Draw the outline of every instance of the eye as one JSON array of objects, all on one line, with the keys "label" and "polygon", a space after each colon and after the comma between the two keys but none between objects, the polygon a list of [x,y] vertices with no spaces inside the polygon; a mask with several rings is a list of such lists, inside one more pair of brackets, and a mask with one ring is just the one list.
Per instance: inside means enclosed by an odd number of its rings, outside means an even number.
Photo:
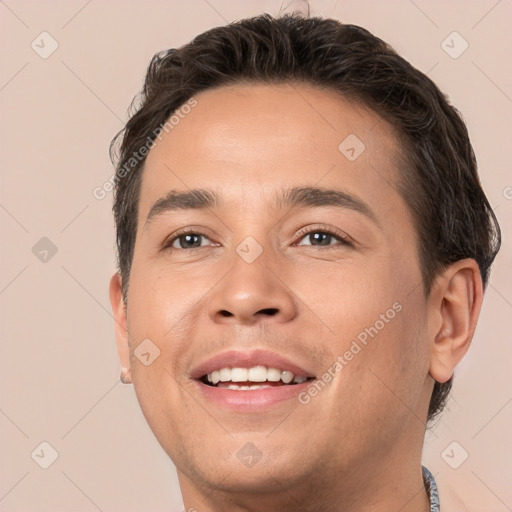
[{"label": "eye", "polygon": [[193,231],[188,231],[186,232],[182,232],[170,239],[164,245],[165,248],[176,249],[196,249],[207,246],[202,244],[203,239],[210,240],[205,234]]},{"label": "eye", "polygon": [[[328,228],[311,228],[308,230],[303,230],[299,232],[301,239],[306,239],[311,243],[301,244],[296,245],[308,245],[318,247],[327,247],[335,245],[353,246],[348,236],[336,230]],[[330,244],[333,239],[341,243],[338,244]]]},{"label": "eye", "polygon": [[[293,245],[308,245],[316,247],[349,246],[354,246],[348,236],[339,231],[328,228],[309,228],[309,230],[305,229],[299,232],[300,240],[305,239],[310,243],[302,244],[297,243]],[[199,249],[210,245],[202,242],[210,241],[209,237],[203,233],[195,231],[189,230],[177,234],[164,243],[164,248],[182,250]],[[331,244],[333,240],[338,241],[338,244]]]}]

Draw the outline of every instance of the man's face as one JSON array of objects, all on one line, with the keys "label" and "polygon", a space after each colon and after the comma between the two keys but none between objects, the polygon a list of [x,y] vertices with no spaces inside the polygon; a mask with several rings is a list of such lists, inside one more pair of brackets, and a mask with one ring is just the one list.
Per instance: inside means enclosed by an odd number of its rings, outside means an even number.
[{"label": "man's face", "polygon": [[[205,91],[196,96],[197,105],[150,150],[142,179],[136,240],[128,294],[127,323],[131,352],[131,374],[142,410],[156,437],[177,466],[181,478],[228,488],[261,489],[296,482],[322,468],[322,475],[378,463],[403,449],[406,440],[423,438],[425,416],[432,387],[428,377],[429,359],[426,304],[418,259],[417,238],[407,206],[397,192],[397,146],[392,128],[375,114],[335,94],[305,86],[240,85]],[[208,190],[219,197],[210,208],[157,209],[146,222],[154,204],[171,192],[186,193],[194,189]],[[284,192],[301,187],[332,189],[353,199],[322,205],[325,199],[288,205]],[[307,382],[222,383],[212,386],[202,376],[215,370],[225,370],[212,378],[244,379],[244,368],[268,367],[247,372],[254,379],[295,376]],[[146,363],[154,359],[154,345],[161,354],[147,366],[132,353],[147,338]],[[231,384],[252,389],[228,389]],[[243,368],[230,373],[224,368]]]}]

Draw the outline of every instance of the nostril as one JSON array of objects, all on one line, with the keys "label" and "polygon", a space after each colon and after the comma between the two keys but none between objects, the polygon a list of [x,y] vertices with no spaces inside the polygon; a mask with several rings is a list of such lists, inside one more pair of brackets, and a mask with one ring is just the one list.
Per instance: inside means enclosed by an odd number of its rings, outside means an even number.
[{"label": "nostril", "polygon": [[[266,308],[257,312],[257,314],[262,314],[271,316],[275,316],[278,312],[279,310],[276,308]],[[219,313],[222,316],[228,318],[226,317],[231,317],[235,316],[234,314],[226,310],[220,310]]]},{"label": "nostril", "polygon": [[278,309],[276,308],[267,308],[262,310],[258,313],[262,313],[267,314],[271,316],[273,316],[278,313]]}]

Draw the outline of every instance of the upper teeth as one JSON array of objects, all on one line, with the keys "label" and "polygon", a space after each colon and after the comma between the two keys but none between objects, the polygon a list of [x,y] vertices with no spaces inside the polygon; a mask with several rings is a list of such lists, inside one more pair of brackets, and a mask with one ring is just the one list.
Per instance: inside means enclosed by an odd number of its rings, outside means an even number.
[{"label": "upper teeth", "polygon": [[250,368],[223,368],[207,374],[208,381],[214,384],[221,382],[244,382],[248,381],[255,382],[266,382],[264,381],[277,382],[281,379],[283,383],[287,384],[293,381],[295,383],[301,383],[306,381],[308,377],[302,376],[296,376],[290,371],[286,370],[282,371],[275,368],[268,368],[264,366],[257,366]]}]

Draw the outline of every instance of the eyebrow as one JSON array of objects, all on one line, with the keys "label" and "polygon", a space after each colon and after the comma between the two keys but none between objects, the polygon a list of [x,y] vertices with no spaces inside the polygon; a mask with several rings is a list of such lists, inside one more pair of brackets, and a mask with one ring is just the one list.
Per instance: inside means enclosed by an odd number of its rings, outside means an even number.
[{"label": "eyebrow", "polygon": [[[365,216],[379,227],[376,215],[368,205],[360,199],[339,190],[315,187],[295,187],[282,190],[274,197],[273,207],[280,209],[298,207],[333,207],[355,211]],[[151,208],[147,217],[144,228],[157,217],[164,213],[180,210],[198,210],[218,208],[221,202],[219,195],[211,189],[194,189],[184,192],[173,190],[169,191],[165,196],[157,200]]]}]

